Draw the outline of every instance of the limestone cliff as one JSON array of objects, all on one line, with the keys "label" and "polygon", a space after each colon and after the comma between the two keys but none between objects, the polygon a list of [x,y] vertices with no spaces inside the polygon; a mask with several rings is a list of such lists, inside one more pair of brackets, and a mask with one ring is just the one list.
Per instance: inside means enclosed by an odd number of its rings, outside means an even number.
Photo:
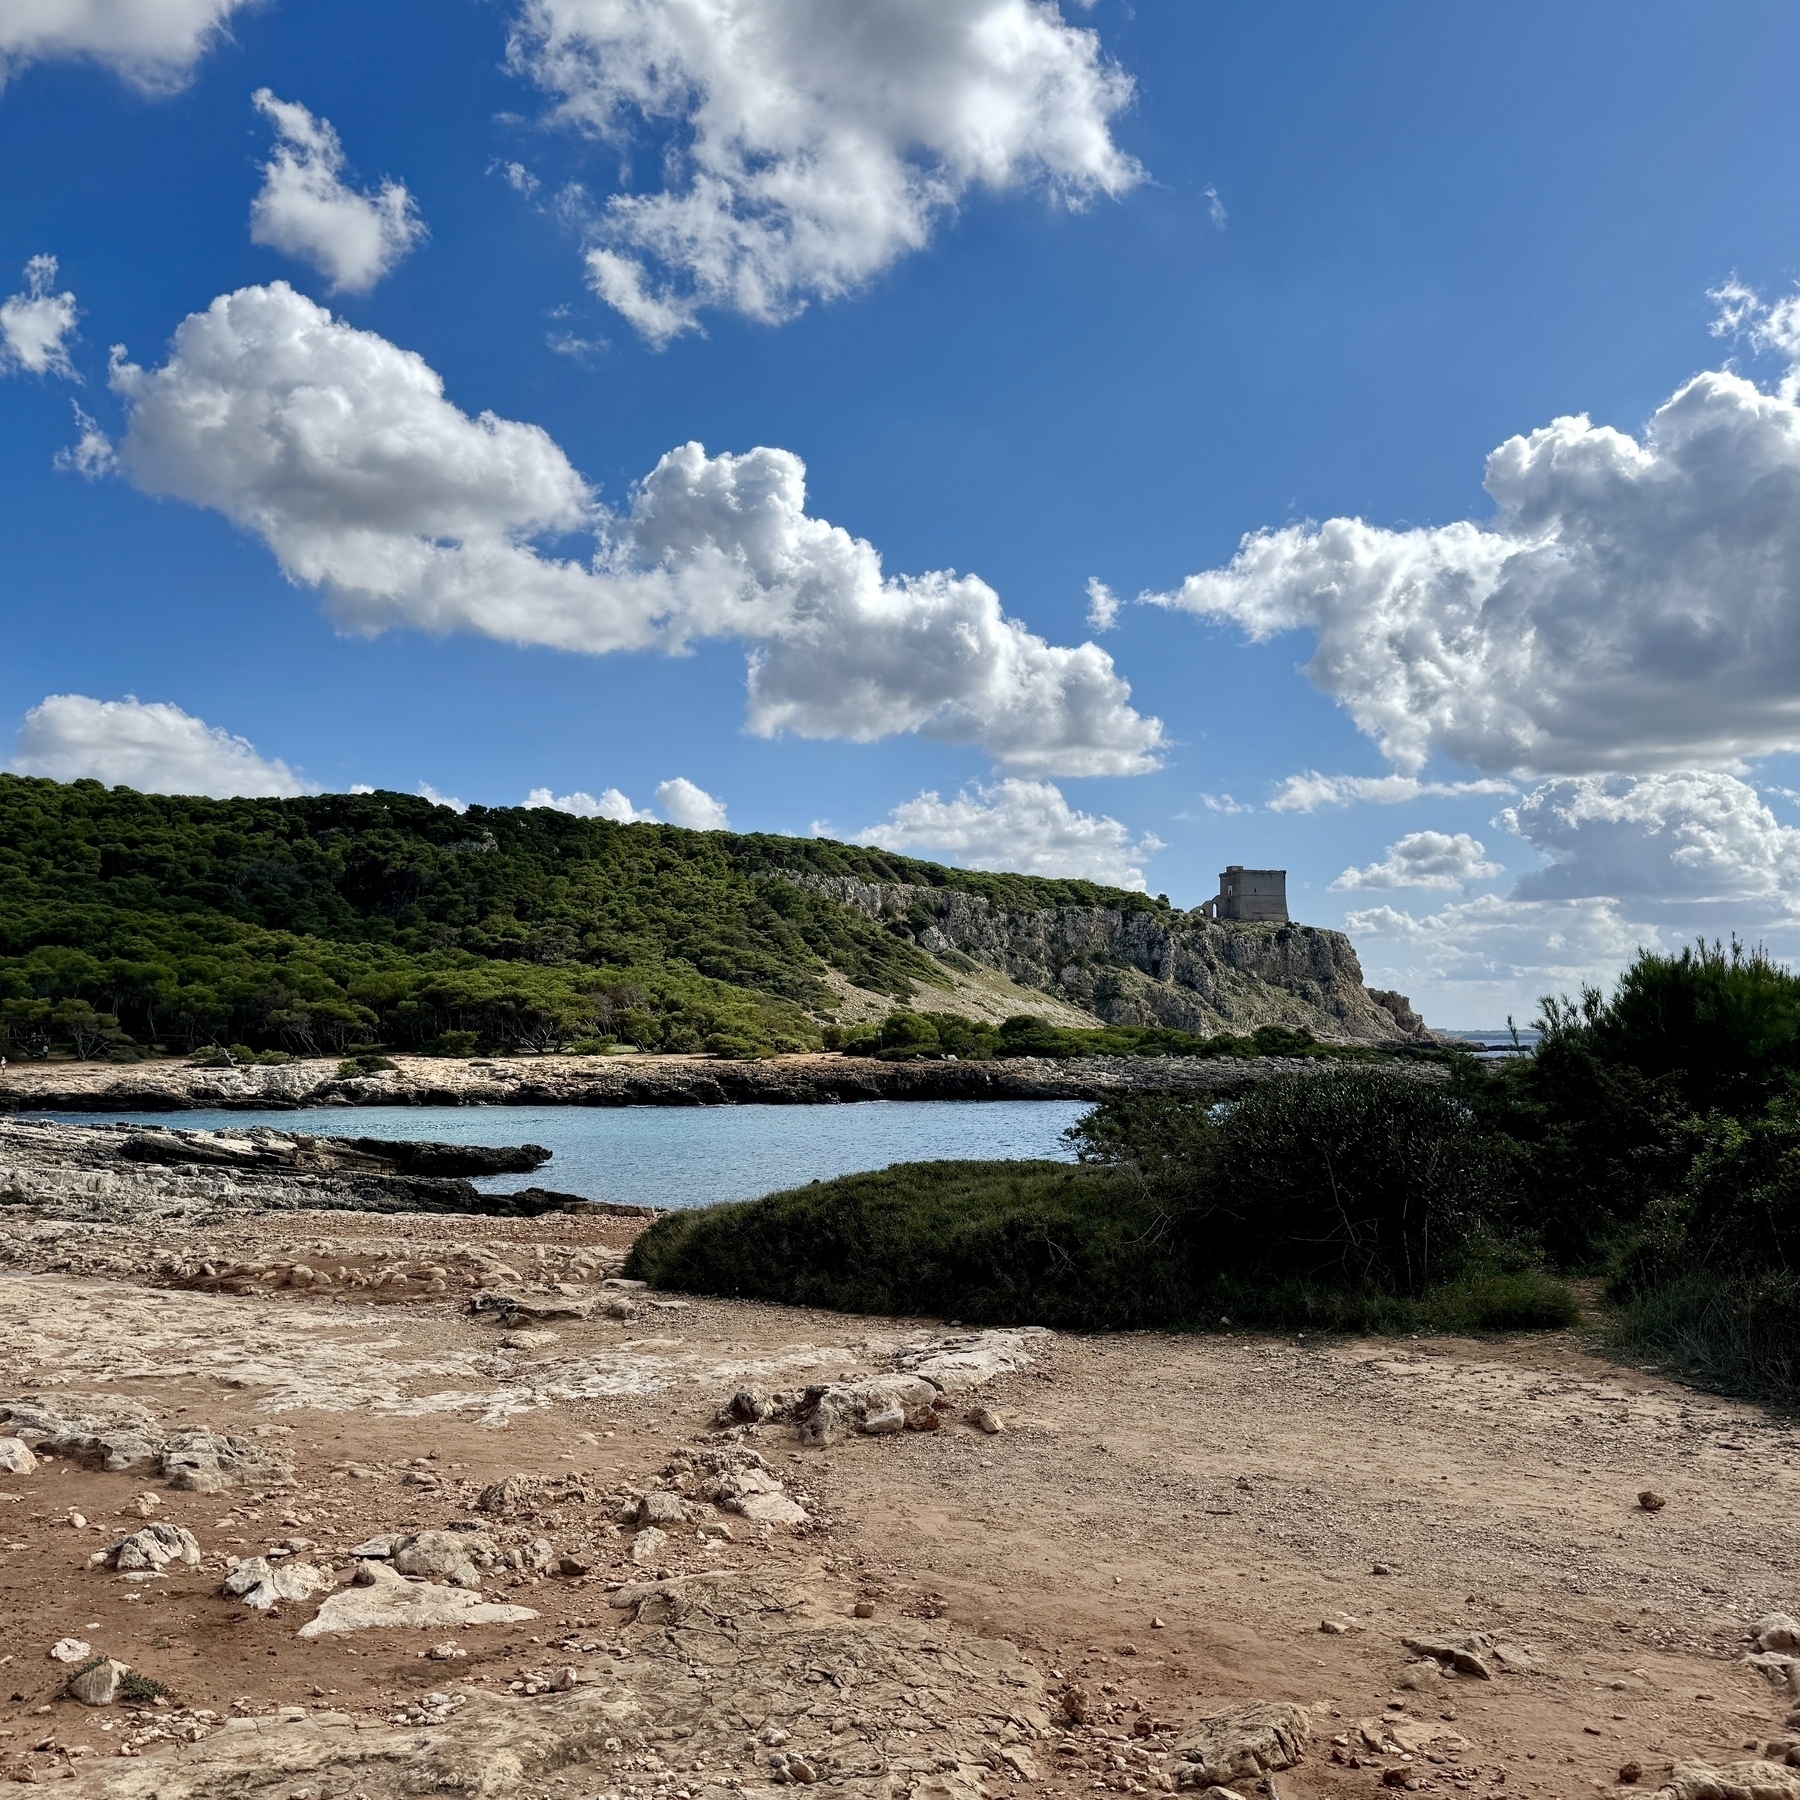
[{"label": "limestone cliff", "polygon": [[[1163,1025],[1195,1033],[1244,1032],[1268,1023],[1308,1029],[1321,1041],[1372,1044],[1431,1042],[1432,1036],[1402,994],[1367,989],[1355,950],[1345,934],[1317,927],[1223,922],[1165,907],[1066,907],[1031,911],[1006,911],[982,896],[951,889],[795,873],[776,877],[817,891],[906,936],[940,963],[951,976],[971,963],[1000,973],[1013,983],[1114,1024]],[[935,1005],[929,990],[921,990],[917,1005]]]}]

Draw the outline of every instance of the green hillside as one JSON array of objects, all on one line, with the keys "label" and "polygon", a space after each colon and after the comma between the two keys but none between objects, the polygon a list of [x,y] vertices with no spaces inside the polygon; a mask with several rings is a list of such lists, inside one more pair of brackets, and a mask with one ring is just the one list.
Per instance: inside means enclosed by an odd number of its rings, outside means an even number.
[{"label": "green hillside", "polygon": [[401,793],[218,801],[0,775],[0,1042],[13,1054],[42,1054],[52,1043],[127,1060],[152,1043],[182,1050],[217,1041],[292,1053],[335,1053],[360,1042],[407,1048],[538,1048],[615,1038],[654,1048],[747,1051],[817,1046],[828,965],[861,986],[900,997],[945,977],[900,920],[884,925],[777,876],[793,872],[964,889],[1020,911],[1067,905],[1155,908],[1166,903],[1092,884],[963,871],[830,842],[580,819],[546,809],[447,809]]}]

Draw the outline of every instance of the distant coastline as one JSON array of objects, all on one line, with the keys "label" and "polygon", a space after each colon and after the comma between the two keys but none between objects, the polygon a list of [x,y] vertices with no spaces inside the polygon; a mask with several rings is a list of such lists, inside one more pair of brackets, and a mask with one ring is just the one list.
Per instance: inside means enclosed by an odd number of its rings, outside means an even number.
[{"label": "distant coastline", "polygon": [[[741,1061],[689,1055],[555,1056],[460,1060],[398,1055],[391,1070],[342,1077],[337,1058],[219,1069],[179,1062],[127,1064],[17,1063],[0,1076],[0,1112],[177,1112],[202,1108],[261,1110],[321,1106],[692,1106],[890,1101],[1031,1099],[1089,1100],[1124,1091],[1236,1093],[1274,1075],[1320,1067],[1304,1059],[1105,1058],[895,1062],[831,1054],[810,1053]],[[1426,1081],[1443,1079],[1442,1064],[1397,1061],[1393,1066]]]}]

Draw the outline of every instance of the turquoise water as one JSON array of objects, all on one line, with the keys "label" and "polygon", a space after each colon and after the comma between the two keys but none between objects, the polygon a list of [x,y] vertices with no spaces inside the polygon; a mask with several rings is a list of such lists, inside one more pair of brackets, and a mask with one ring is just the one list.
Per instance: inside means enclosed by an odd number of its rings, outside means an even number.
[{"label": "turquoise water", "polygon": [[328,1107],[275,1111],[223,1110],[116,1114],[41,1114],[62,1123],[97,1126],[118,1119],[190,1129],[230,1129],[264,1124],[283,1131],[495,1145],[539,1144],[553,1150],[553,1158],[533,1174],[480,1177],[474,1185],[488,1192],[505,1192],[536,1185],[595,1199],[681,1208],[749,1198],[774,1190],[903,1161],[972,1158],[1071,1159],[1060,1133],[1088,1109],[1078,1101],[922,1101],[814,1105],[682,1107]]}]

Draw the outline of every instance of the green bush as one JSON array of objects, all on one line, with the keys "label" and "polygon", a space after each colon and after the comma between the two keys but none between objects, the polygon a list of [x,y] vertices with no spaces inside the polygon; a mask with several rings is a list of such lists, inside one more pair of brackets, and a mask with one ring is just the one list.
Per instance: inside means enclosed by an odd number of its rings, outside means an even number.
[{"label": "green bush", "polygon": [[1169,1208],[1181,1215],[1197,1252],[1218,1269],[1324,1283],[1335,1288],[1415,1297],[1497,1254],[1520,1252],[1510,1199],[1506,1152],[1461,1099],[1433,1085],[1377,1069],[1346,1069],[1270,1079],[1228,1105],[1208,1095],[1138,1095],[1103,1102],[1069,1133],[1085,1161],[1137,1169]]},{"label": "green bush", "polygon": [[1669,1077],[1690,1111],[1741,1114],[1756,1109],[1800,1074],[1800,977],[1773,961],[1762,948],[1748,950],[1734,938],[1730,945],[1700,943],[1671,957],[1641,950],[1606,1000],[1587,989],[1579,1006],[1546,1001],[1546,1023],[1555,1035],[1585,1040],[1609,1063],[1634,1068],[1650,1079]]},{"label": "green bush", "polygon": [[897,1010],[889,1014],[878,1033],[878,1053],[885,1058],[901,1060],[921,1056],[937,1056],[941,1054],[941,1045],[935,1024],[929,1019],[908,1011]]},{"label": "green bush", "polygon": [[1082,1329],[1117,1329],[1174,1323],[1185,1313],[1180,1270],[1166,1218],[1125,1173],[1040,1162],[930,1162],[850,1176],[749,1202],[666,1214],[636,1241],[626,1272],[653,1285],[861,1313],[943,1315],[981,1324],[1040,1324]]},{"label": "green bush", "polygon": [[1225,1108],[1204,1099],[1135,1096],[1101,1105],[1073,1131],[1084,1162],[907,1163],[738,1204],[667,1214],[636,1242],[626,1272],[653,1285],[856,1312],[931,1313],[987,1324],[1041,1324],[1073,1329],[1278,1327],[1335,1331],[1501,1330],[1568,1326],[1578,1313],[1568,1288],[1531,1265],[1530,1248],[1511,1236],[1491,1145],[1463,1103],[1441,1092],[1372,1071],[1286,1077]]}]

